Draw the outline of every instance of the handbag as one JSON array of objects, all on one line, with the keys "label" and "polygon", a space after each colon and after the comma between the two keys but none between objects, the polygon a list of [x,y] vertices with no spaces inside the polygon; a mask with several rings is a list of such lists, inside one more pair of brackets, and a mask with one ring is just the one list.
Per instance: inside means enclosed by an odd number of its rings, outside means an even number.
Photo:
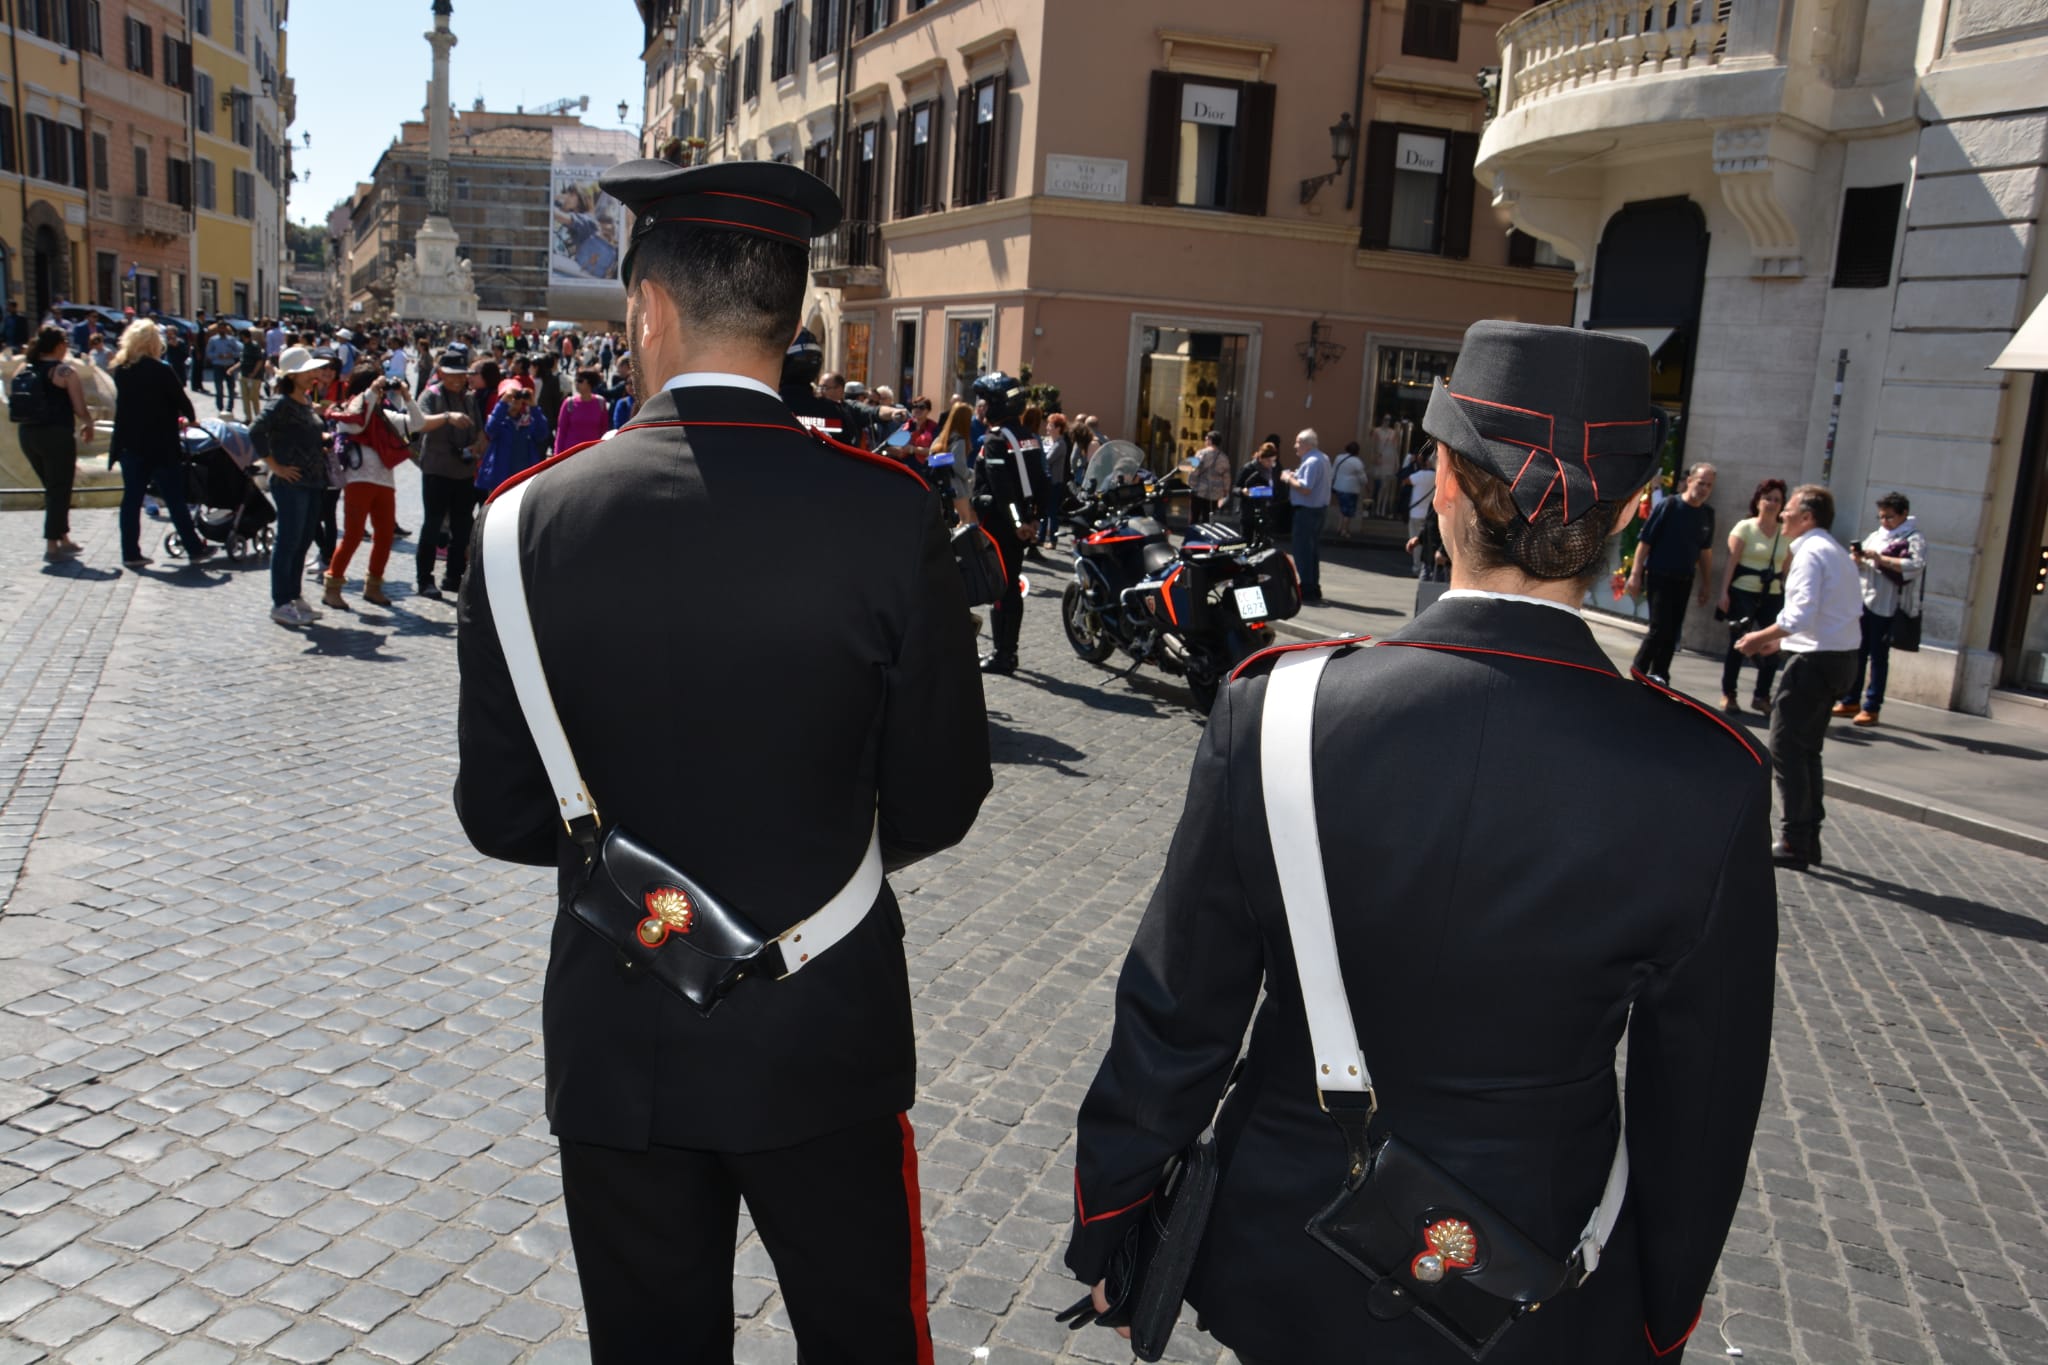
[{"label": "handbag", "polygon": [[519,511],[531,480],[510,486],[494,499],[483,529],[481,552],[495,628],[522,712],[554,790],[568,835],[584,850],[585,860],[569,903],[570,918],[611,946],[629,976],[645,972],[706,1016],[742,981],[755,974],[785,980],[844,938],[873,908],[885,883],[877,828],[873,828],[862,864],[825,906],[773,937],[642,840],[616,824],[598,838],[603,823],[581,775],[552,700],[532,629],[519,547]]},{"label": "handbag", "polygon": [[1629,1179],[1625,1131],[1618,1139],[1602,1198],[1568,1258],[1555,1258],[1469,1187],[1391,1131],[1374,1136],[1379,1104],[1356,1034],[1338,960],[1316,823],[1312,765],[1313,714],[1316,691],[1329,651],[1310,651],[1282,657],[1269,680],[1262,710],[1261,773],[1268,825],[1311,1036],[1318,1098],[1345,1138],[1349,1162],[1333,1197],[1306,1225],[1306,1232],[1368,1280],[1367,1309],[1375,1318],[1392,1319],[1412,1313],[1474,1360],[1481,1360],[1517,1321],[1592,1274],[1619,1218]]}]

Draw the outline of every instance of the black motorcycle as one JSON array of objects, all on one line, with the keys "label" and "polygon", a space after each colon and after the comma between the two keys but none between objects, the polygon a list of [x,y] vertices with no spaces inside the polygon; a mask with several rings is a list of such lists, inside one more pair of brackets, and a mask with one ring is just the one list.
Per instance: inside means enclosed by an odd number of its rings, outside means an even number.
[{"label": "black motorcycle", "polygon": [[1177,550],[1158,514],[1158,491],[1146,474],[1142,450],[1129,442],[1106,443],[1091,459],[1069,519],[1074,528],[1075,571],[1062,599],[1062,620],[1070,644],[1082,659],[1099,664],[1120,648],[1133,661],[1126,673],[1147,662],[1186,679],[1196,705],[1207,712],[1230,672],[1247,656],[1275,642],[1270,623],[1295,616],[1300,608],[1300,589],[1291,561],[1270,541],[1270,518],[1257,498],[1238,526],[1220,521],[1191,526]]}]

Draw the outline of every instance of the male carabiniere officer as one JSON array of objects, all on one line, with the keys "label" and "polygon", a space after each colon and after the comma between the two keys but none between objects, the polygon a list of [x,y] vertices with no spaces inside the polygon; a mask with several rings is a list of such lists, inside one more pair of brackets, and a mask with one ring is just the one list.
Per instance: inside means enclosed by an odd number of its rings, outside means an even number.
[{"label": "male carabiniere officer", "polygon": [[[1078,1116],[1076,1226],[1066,1261],[1085,1283],[1099,1282],[1170,1157],[1209,1123],[1256,1008],[1244,1073],[1216,1119],[1221,1178],[1187,1296],[1213,1334],[1247,1362],[1463,1362],[1467,1354],[1418,1318],[1412,1295],[1381,1289],[1304,1230],[1346,1178],[1346,1143],[1324,1108],[1262,787],[1261,711],[1272,673],[1289,651],[1335,647],[1312,696],[1312,787],[1327,869],[1372,866],[1373,877],[1326,876],[1336,959],[1377,1110],[1372,1137],[1397,1136],[1487,1205],[1455,1211],[1479,1231],[1477,1255],[1426,1266],[1423,1222],[1380,1271],[1486,1294],[1490,1230],[1512,1225],[1556,1265],[1569,1262],[1602,1198],[1622,1126],[1614,1054],[1628,1026],[1625,1199],[1592,1275],[1512,1324],[1487,1359],[1490,1365],[1676,1360],[1693,1326],[1739,1197],[1767,1069],[1776,930],[1767,769],[1748,742],[1695,702],[1617,674],[1576,609],[1655,462],[1662,427],[1649,402],[1649,356],[1639,341],[1572,329],[1481,321],[1468,331],[1449,386],[1436,389],[1423,424],[1440,454],[1434,502],[1452,549],[1452,589],[1378,647],[1291,645],[1254,657],[1219,699],[1196,757],[1184,816],[1118,986],[1114,1040]],[[1392,788],[1402,796],[1365,825],[1344,816]],[[1672,845],[1663,816],[1683,803],[1691,837]]]},{"label": "male carabiniere officer", "polygon": [[1023,606],[1021,575],[1024,548],[1035,543],[1041,500],[1050,495],[1050,484],[1039,439],[1020,430],[1015,423],[1023,408],[1023,390],[1017,382],[999,371],[976,380],[973,393],[984,403],[988,430],[975,466],[975,503],[982,525],[988,529],[1002,559],[1006,585],[1004,594],[993,606],[991,616],[992,652],[980,661],[984,672],[1007,674],[1015,672]]},{"label": "male carabiniere officer", "polygon": [[[772,162],[689,168],[638,160],[611,169],[600,183],[637,213],[623,265],[631,346],[648,394],[631,423],[502,489],[478,526],[479,556],[462,592],[459,814],[472,843],[491,857],[558,868],[561,895],[543,1001],[547,1113],[558,1137],[569,1221],[597,1361],[731,1361],[735,1213],[742,1197],[776,1267],[799,1345],[810,1363],[930,1361],[913,1136],[914,1047],[899,911],[884,881],[848,933],[787,977],[748,976],[706,1015],[566,911],[586,867],[521,709],[494,620],[504,588],[491,570],[491,518],[509,510],[542,668],[569,747],[607,832],[628,832],[767,936],[791,930],[857,885],[872,838],[893,868],[961,840],[990,785],[986,721],[964,594],[928,489],[908,471],[805,430],[773,388],[804,297],[808,242],[840,220],[838,198],[812,175]],[[792,493],[863,529],[858,537],[810,534],[788,521]]]}]

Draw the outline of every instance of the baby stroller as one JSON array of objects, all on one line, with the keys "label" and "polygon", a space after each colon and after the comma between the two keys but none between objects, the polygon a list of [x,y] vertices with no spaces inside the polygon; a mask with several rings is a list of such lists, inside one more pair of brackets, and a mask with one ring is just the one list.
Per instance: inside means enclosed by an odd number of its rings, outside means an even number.
[{"label": "baby stroller", "polygon": [[[206,540],[221,545],[232,562],[269,554],[273,543],[274,507],[248,470],[256,454],[246,426],[233,422],[214,420],[185,426],[180,438],[186,493],[196,531]],[[183,558],[186,549],[174,530],[165,534],[164,551],[169,558]]]}]

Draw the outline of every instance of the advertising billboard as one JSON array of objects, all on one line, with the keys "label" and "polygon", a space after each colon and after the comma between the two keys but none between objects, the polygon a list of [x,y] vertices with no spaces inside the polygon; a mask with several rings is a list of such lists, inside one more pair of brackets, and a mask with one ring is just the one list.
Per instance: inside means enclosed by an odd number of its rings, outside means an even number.
[{"label": "advertising billboard", "polygon": [[623,205],[597,188],[603,170],[637,153],[630,134],[573,126],[554,129],[548,196],[548,252],[550,311],[557,317],[598,319],[623,317],[623,290],[618,280],[618,267],[626,239],[628,217]]}]

